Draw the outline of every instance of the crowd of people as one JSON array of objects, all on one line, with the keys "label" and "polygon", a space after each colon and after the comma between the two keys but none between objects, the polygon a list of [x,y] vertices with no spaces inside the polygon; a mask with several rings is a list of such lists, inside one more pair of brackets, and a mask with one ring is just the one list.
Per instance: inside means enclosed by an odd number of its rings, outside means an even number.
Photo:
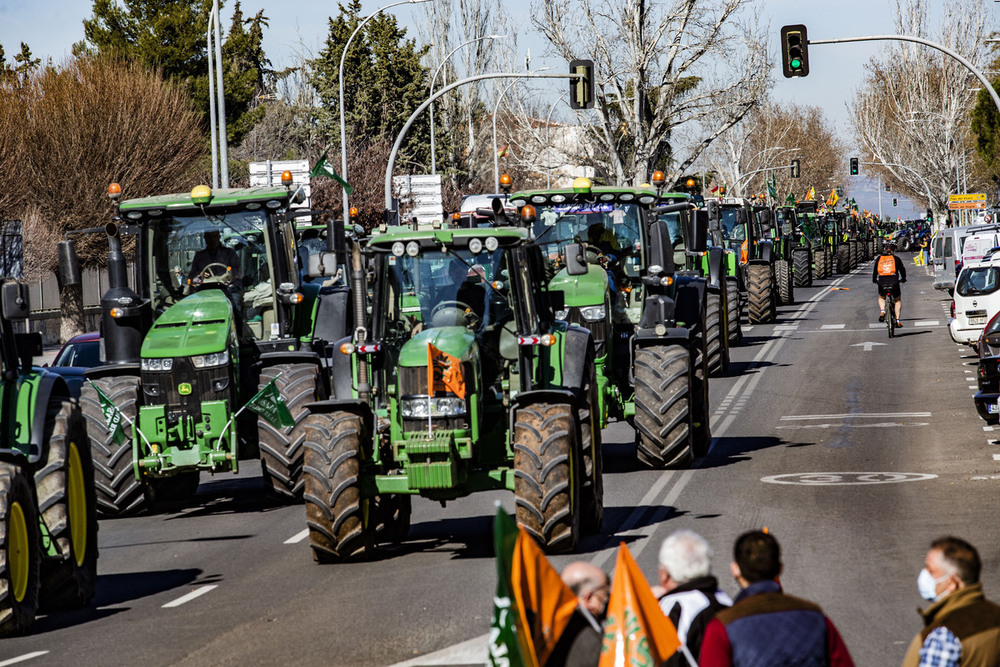
[{"label": "crowd of people", "polygon": [[[663,541],[659,554],[658,583],[651,589],[676,630],[683,647],[666,662],[669,667],[694,664],[712,667],[745,666],[853,666],[853,660],[837,628],[815,603],[787,594],[779,581],[783,566],[779,542],[765,530],[746,532],[735,541],[730,571],[741,590],[734,600],[722,591],[712,571],[712,549],[704,538],[689,530],[677,530]],[[981,561],[976,549],[965,540],[948,536],[933,541],[926,554],[925,565],[917,577],[918,591],[931,604],[921,612],[924,625],[909,646],[902,667],[1000,667],[1000,606],[986,600],[980,581]],[[579,560],[564,567],[561,578],[578,598],[577,610],[558,647],[546,664],[570,667],[594,667],[600,663],[604,622],[611,589],[610,577],[600,568]]]}]

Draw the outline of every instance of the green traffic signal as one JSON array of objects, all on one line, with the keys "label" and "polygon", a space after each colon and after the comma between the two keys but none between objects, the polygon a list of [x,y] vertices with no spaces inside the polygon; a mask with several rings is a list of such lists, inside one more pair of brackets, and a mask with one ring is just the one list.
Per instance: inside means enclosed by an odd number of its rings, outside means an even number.
[{"label": "green traffic signal", "polygon": [[808,43],[806,27],[800,24],[781,27],[781,49],[783,73],[786,78],[807,76],[809,72],[808,59]]}]

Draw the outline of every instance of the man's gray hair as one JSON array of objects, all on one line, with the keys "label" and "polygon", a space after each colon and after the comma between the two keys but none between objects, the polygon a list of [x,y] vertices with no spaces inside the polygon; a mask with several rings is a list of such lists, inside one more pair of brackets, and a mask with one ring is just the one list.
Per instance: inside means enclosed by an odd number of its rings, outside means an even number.
[{"label": "man's gray hair", "polygon": [[668,571],[672,579],[682,584],[710,574],[713,551],[705,539],[693,531],[682,529],[674,532],[664,539],[659,552],[659,564]]}]

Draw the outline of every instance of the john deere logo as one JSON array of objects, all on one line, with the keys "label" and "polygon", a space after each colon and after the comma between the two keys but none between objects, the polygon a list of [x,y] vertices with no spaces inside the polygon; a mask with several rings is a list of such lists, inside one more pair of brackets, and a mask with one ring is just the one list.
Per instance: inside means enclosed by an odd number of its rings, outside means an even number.
[{"label": "john deere logo", "polygon": [[181,395],[188,395],[192,393],[192,387],[190,383],[181,383],[178,387],[178,393]]}]

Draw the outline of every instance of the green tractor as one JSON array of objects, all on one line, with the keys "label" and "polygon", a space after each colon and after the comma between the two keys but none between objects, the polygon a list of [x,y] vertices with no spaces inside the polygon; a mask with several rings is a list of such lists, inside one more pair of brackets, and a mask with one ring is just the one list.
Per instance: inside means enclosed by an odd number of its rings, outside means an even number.
[{"label": "green tractor", "polygon": [[740,253],[737,266],[741,285],[741,296],[745,295],[748,319],[751,324],[767,324],[775,321],[781,283],[787,287],[790,271],[779,273],[776,267],[773,246],[769,237],[771,221],[770,210],[763,207],[754,207],[746,200],[730,198],[723,201],[720,206],[720,231],[721,241],[727,248]]},{"label": "green tractor", "polygon": [[[600,403],[595,344],[588,329],[568,325],[554,316],[563,306],[561,292],[547,288],[542,250],[522,227],[505,225],[502,210],[489,227],[384,227],[369,237],[363,253],[371,260],[370,317],[349,336],[338,342],[330,398],[310,404],[305,426],[305,500],[311,548],[317,562],[336,562],[367,557],[378,543],[404,540],[409,528],[412,495],[445,503],[480,491],[514,491],[517,522],[550,553],[573,551],[582,532],[597,532],[604,513],[599,413]],[[352,298],[363,305],[369,298],[360,282],[352,284]],[[361,263],[361,249],[354,249],[355,262]]]},{"label": "green tractor", "polygon": [[0,454],[0,638],[28,631],[38,613],[86,606],[94,595],[98,549],[93,466],[79,407],[62,377],[32,366],[32,357],[42,352],[41,334],[14,334],[12,320],[26,320],[29,314],[27,285],[8,281],[0,287],[0,362],[4,371],[0,383],[0,426],[4,434]]},{"label": "green tractor", "polygon": [[[796,286],[810,286],[813,279],[826,279],[832,274],[832,255],[824,243],[822,219],[818,212],[818,202],[811,200],[796,203],[795,210],[796,220],[793,230],[793,237],[797,237],[797,247],[793,248],[792,255],[796,273]],[[808,283],[799,285],[800,275],[803,281],[808,275]],[[806,266],[811,269],[807,273]]]},{"label": "green tractor", "polygon": [[775,208],[774,214],[776,227],[779,231],[780,246],[779,255],[790,263],[794,287],[808,287],[812,285],[813,276],[811,240],[803,233],[795,206],[786,205]]},{"label": "green tractor", "polygon": [[[575,328],[590,330],[595,344],[597,375],[602,403],[600,425],[613,419],[627,421],[635,427],[637,455],[642,463],[655,468],[684,466],[707,452],[711,441],[708,393],[708,336],[714,333],[713,349],[721,355],[722,314],[717,309],[712,333],[707,328],[707,281],[695,271],[676,270],[668,222],[660,217],[694,208],[689,201],[661,205],[659,194],[651,188],[595,187],[586,178],[576,180],[573,188],[519,192],[510,197],[545,257],[548,288],[565,296],[557,316]],[[707,222],[686,214],[690,252],[704,252],[707,247]]]},{"label": "green tractor", "polygon": [[778,207],[774,208],[762,208],[756,212],[758,218],[761,238],[770,241],[772,250],[774,275],[779,305],[794,305],[794,265],[791,251],[796,243],[792,233],[794,213],[793,209]]},{"label": "green tractor", "polygon": [[[116,202],[117,218],[108,227],[110,288],[102,298],[103,365],[88,371],[81,398],[96,469],[98,510],[108,516],[139,512],[158,499],[183,499],[195,494],[201,472],[237,472],[240,459],[259,459],[266,487],[273,496],[288,500],[300,498],[304,483],[302,469],[307,404],[327,397],[332,367],[332,342],[348,334],[353,318],[345,272],[332,252],[300,252],[295,241],[294,217],[311,213],[289,208],[301,198],[301,189],[292,191],[290,173],[284,187],[215,190],[200,185],[189,193],[163,195],[117,202],[121,190],[115,183],[109,191]],[[134,238],[134,288],[130,287],[122,250],[122,233]],[[330,223],[330,249],[344,233],[344,225]],[[108,405],[123,424],[111,427],[105,413]]]}]

